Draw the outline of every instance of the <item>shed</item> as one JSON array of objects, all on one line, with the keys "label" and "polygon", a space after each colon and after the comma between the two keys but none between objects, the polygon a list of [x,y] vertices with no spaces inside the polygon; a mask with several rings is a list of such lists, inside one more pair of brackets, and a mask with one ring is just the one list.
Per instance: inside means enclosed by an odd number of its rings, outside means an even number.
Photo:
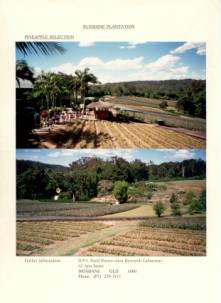
[{"label": "shed", "polygon": [[88,110],[93,110],[95,118],[98,119],[102,119],[106,120],[110,118],[112,115],[111,111],[110,110],[114,105],[110,103],[102,101],[96,101],[98,102],[93,102],[86,106]]}]

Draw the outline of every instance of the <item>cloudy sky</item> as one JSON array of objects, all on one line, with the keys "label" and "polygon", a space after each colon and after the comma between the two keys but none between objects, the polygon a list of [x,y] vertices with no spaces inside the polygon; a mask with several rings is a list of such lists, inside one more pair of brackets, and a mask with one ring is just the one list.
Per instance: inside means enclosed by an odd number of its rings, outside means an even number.
[{"label": "cloudy sky", "polygon": [[139,159],[144,162],[148,163],[150,160],[157,164],[164,162],[174,161],[181,161],[187,159],[201,159],[205,160],[206,156],[204,149],[157,149],[159,150],[151,149],[108,149],[100,149],[96,150],[92,149],[77,149],[73,150],[61,149],[52,149],[48,150],[44,149],[16,149],[16,158],[19,159],[30,160],[53,164],[57,164],[66,166],[82,157],[99,157],[105,159],[115,156],[122,157],[128,161],[132,161],[136,159]]},{"label": "cloudy sky", "polygon": [[103,83],[111,82],[141,80],[156,80],[179,79],[191,78],[196,79],[205,79],[206,70],[206,47],[205,43],[199,42],[141,42],[138,41],[134,42],[65,42],[60,44],[67,50],[64,55],[45,56],[41,55],[37,56],[29,55],[24,57],[17,52],[17,59],[25,59],[31,67],[33,67],[37,76],[42,70],[46,71],[61,72],[68,74],[73,74],[76,69],[82,69],[89,67],[93,73],[97,76],[98,80]]}]

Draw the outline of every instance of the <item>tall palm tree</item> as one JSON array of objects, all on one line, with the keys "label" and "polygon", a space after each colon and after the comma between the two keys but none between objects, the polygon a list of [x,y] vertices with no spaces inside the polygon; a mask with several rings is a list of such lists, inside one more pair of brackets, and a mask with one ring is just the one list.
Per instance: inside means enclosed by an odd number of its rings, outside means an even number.
[{"label": "tall palm tree", "polygon": [[25,56],[31,54],[37,55],[41,54],[46,55],[63,54],[66,50],[65,49],[60,43],[56,42],[16,42],[16,49]]},{"label": "tall palm tree", "polygon": [[[50,103],[50,88],[51,90],[50,84],[48,79],[48,75],[42,72],[38,77],[34,84],[34,86],[31,94],[33,98],[34,97],[37,98],[41,97],[42,99],[42,103],[45,101],[46,101],[46,108],[49,109]],[[42,104],[43,107],[44,107],[43,105],[45,104]]]},{"label": "tall palm tree", "polygon": [[80,91],[81,99],[83,102],[83,112],[85,112],[85,97],[88,90],[89,84],[91,83],[96,84],[94,83],[98,83],[97,77],[94,74],[90,73],[89,72],[90,69],[89,68],[85,68],[83,71],[79,70],[76,70],[75,73],[76,77],[76,81],[78,81],[80,86]]},{"label": "tall palm tree", "polygon": [[26,61],[24,60],[17,60],[16,63],[16,80],[19,88],[20,86],[20,80],[27,80],[31,82],[32,84],[34,81],[34,76],[33,69],[29,67]]},{"label": "tall palm tree", "polygon": [[81,85],[81,82],[79,76],[78,78],[76,74],[75,76],[72,76],[72,88],[74,92],[75,104],[77,104],[78,93],[80,89]]}]

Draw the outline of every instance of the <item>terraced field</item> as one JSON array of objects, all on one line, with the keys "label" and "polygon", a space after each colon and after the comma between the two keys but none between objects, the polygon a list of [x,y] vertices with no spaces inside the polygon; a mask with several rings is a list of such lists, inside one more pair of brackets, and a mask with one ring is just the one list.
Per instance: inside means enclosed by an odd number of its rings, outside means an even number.
[{"label": "terraced field", "polygon": [[106,100],[113,104],[122,110],[126,111],[129,115],[135,118],[141,119],[146,122],[150,123],[154,123],[155,120],[162,119],[167,126],[179,127],[194,130],[200,131],[205,133],[206,129],[206,120],[201,118],[195,118],[183,115],[177,111],[176,105],[176,101],[167,100],[168,106],[168,110],[164,110],[160,109],[160,104],[163,100],[140,97],[130,96],[123,96],[119,97],[113,97]]},{"label": "terraced field", "polygon": [[204,139],[179,132],[152,124],[138,123],[125,123],[96,120],[98,121],[83,120],[70,124],[72,125],[64,125],[53,128],[49,134],[39,134],[35,136],[38,142],[38,147],[54,148],[58,147],[73,148],[205,148],[206,142]]},{"label": "terraced field", "polygon": [[56,243],[62,243],[62,242],[72,238],[77,238],[85,234],[106,228],[108,225],[96,222],[69,222],[65,221],[59,222],[54,221],[50,222],[46,221],[44,222],[17,222],[17,237],[16,252],[17,256],[32,255],[40,254],[40,251],[48,246],[51,246]]},{"label": "terraced field", "polygon": [[173,228],[167,228],[169,229],[162,228],[140,227],[134,230],[103,241],[98,244],[91,247],[87,250],[82,251],[79,255],[90,256],[115,256],[113,255],[122,256],[206,256],[206,235],[205,231],[199,230],[184,230]]}]

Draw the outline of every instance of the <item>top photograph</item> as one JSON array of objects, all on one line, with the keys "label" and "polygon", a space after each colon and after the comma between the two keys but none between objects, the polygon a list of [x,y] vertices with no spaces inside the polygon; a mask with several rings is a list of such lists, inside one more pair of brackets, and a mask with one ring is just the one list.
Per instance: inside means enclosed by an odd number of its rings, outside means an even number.
[{"label": "top photograph", "polygon": [[143,41],[119,42],[26,42],[16,42],[16,148],[69,148],[73,149],[92,148],[146,148],[206,148],[206,44],[202,42],[153,42]]}]

